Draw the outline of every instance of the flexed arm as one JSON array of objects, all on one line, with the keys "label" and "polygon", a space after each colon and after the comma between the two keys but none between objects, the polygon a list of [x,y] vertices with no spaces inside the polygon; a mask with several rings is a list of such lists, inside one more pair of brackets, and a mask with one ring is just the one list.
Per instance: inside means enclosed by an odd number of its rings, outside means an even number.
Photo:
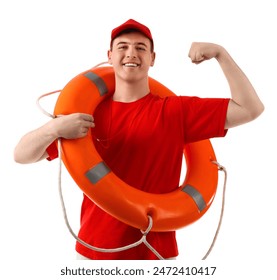
[{"label": "flexed arm", "polygon": [[206,60],[213,58],[217,59],[218,62],[226,78],[230,88],[231,94],[231,99],[229,103],[225,125],[226,129],[240,125],[251,121],[258,117],[263,111],[264,107],[255,90],[248,78],[235,62],[227,51],[222,46],[211,43],[203,43],[193,42],[189,54],[189,56],[194,64],[198,64]]},{"label": "flexed arm", "polygon": [[54,141],[59,138],[74,139],[83,137],[87,135],[89,128],[94,127],[94,121],[92,116],[88,114],[78,113],[62,116],[51,120],[42,126],[30,132],[23,136],[15,148],[14,153],[14,160],[19,163],[31,163],[36,162],[47,157],[48,156],[46,150],[49,145]]}]

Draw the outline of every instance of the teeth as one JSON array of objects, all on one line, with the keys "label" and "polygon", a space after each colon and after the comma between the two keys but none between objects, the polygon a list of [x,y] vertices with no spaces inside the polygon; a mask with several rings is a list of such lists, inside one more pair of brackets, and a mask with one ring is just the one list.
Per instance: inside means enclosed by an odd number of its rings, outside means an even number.
[{"label": "teeth", "polygon": [[124,66],[129,67],[137,67],[138,65],[139,64],[131,63],[125,63]]}]

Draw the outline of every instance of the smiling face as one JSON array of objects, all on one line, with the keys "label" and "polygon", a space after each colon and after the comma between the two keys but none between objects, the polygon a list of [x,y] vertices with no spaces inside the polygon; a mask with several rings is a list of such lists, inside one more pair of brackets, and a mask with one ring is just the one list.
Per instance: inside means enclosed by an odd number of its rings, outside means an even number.
[{"label": "smiling face", "polygon": [[132,32],[130,33],[124,33],[114,39],[111,48],[108,52],[109,63],[113,65],[117,81],[134,82],[144,79],[148,82],[148,72],[150,67],[154,65],[155,54],[152,50],[152,44],[150,40],[140,32]]}]

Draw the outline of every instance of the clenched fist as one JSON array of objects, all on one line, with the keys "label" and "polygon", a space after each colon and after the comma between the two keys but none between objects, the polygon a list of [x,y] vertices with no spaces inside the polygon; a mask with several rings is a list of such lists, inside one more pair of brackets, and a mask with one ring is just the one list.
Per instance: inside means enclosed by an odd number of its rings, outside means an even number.
[{"label": "clenched fist", "polygon": [[213,43],[197,42],[193,42],[192,44],[188,55],[192,62],[193,63],[198,64],[206,60],[208,60],[212,58],[218,58],[218,57],[224,50],[224,48],[219,45]]}]

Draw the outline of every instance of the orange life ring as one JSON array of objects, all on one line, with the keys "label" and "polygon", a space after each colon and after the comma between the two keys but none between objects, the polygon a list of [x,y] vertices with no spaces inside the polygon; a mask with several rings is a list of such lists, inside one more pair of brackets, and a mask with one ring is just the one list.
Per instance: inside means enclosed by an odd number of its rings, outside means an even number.
[{"label": "orange life ring", "polygon": [[[62,159],[69,173],[83,192],[102,209],[121,221],[139,229],[144,230],[149,226],[148,215],[152,217],[153,222],[152,231],[169,231],[181,228],[199,219],[209,208],[215,195],[218,181],[218,167],[211,162],[216,160],[214,150],[209,140],[184,145],[184,153],[187,167],[186,176],[184,182],[177,190],[164,194],[155,194],[144,192],[128,185],[115,175],[103,161],[95,148],[92,139],[91,130],[86,137],[73,140],[62,139]],[[113,93],[115,88],[114,72],[112,67],[100,67],[83,72],[72,79],[61,92],[57,100],[54,111],[55,115],[75,113],[80,112],[92,114],[99,103],[107,96]],[[150,89],[153,94],[157,94],[162,97],[174,95],[170,90],[156,80],[149,78]]]}]

